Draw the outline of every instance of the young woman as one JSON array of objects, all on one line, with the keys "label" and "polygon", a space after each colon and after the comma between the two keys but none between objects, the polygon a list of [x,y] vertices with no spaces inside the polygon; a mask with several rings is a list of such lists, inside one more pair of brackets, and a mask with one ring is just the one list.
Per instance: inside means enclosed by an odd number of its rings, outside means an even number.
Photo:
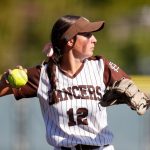
[{"label": "young woman", "polygon": [[18,88],[11,87],[6,81],[4,77],[2,77],[0,88],[0,96],[11,94],[14,94],[15,98],[18,100],[22,98],[38,97],[40,104],[43,117],[45,122],[46,132],[46,137],[47,141],[50,145],[54,146],[55,150],[70,150],[74,149],[81,150],[114,150],[112,144],[113,134],[108,130],[106,108],[99,105],[99,103],[107,87],[112,85],[117,80],[121,79],[122,77],[129,78],[128,75],[115,64],[100,56],[93,56],[94,49],[97,42],[97,40],[92,32],[100,31],[104,26],[104,21],[92,22],[83,17],[77,16],[66,15],[57,20],[53,27],[51,34],[51,40],[53,48],[53,55],[49,53],[49,51],[46,52],[49,58],[47,62],[32,68],[28,68],[27,70],[29,81],[25,86]]}]

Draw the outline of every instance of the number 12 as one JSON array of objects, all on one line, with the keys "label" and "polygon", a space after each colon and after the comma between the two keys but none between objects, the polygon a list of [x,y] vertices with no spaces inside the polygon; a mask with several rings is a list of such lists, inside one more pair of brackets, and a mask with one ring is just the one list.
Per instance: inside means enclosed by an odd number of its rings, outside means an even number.
[{"label": "number 12", "polygon": [[73,108],[70,108],[67,112],[67,114],[69,119],[68,126],[81,125],[88,125],[87,118],[86,118],[88,115],[88,109],[84,108],[78,108],[76,112],[77,118],[76,122],[74,118]]}]

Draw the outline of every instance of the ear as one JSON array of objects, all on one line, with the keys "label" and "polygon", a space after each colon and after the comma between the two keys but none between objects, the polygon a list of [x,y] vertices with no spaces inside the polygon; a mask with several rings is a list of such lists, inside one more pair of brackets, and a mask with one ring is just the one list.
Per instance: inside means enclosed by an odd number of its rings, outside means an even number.
[{"label": "ear", "polygon": [[74,44],[74,39],[73,38],[71,39],[67,42],[67,46],[70,47],[72,47]]}]

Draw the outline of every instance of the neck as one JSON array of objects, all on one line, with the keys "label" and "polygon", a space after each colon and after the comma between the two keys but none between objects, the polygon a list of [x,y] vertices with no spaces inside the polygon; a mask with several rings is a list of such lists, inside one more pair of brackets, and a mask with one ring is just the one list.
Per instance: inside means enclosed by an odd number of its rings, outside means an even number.
[{"label": "neck", "polygon": [[72,76],[73,75],[76,73],[83,63],[83,61],[79,59],[74,57],[71,55],[64,54],[62,57],[61,61],[60,62],[60,67],[63,71],[68,73],[68,74]]}]

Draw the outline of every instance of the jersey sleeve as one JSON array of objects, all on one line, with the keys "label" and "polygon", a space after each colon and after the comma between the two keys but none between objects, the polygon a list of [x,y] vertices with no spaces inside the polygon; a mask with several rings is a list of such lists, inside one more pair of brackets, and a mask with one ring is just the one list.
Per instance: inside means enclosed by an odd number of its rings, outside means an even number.
[{"label": "jersey sleeve", "polygon": [[19,88],[12,88],[14,96],[15,96],[16,100],[18,100],[24,98],[28,98],[35,97],[37,96],[37,92],[40,78],[41,67],[40,65],[32,68],[29,68],[27,69],[28,81],[26,85]]},{"label": "jersey sleeve", "polygon": [[119,66],[112,62],[104,58],[102,58],[104,63],[104,82],[107,88],[107,86],[112,86],[114,82],[121,79],[122,77],[130,79],[129,75],[126,74]]}]

